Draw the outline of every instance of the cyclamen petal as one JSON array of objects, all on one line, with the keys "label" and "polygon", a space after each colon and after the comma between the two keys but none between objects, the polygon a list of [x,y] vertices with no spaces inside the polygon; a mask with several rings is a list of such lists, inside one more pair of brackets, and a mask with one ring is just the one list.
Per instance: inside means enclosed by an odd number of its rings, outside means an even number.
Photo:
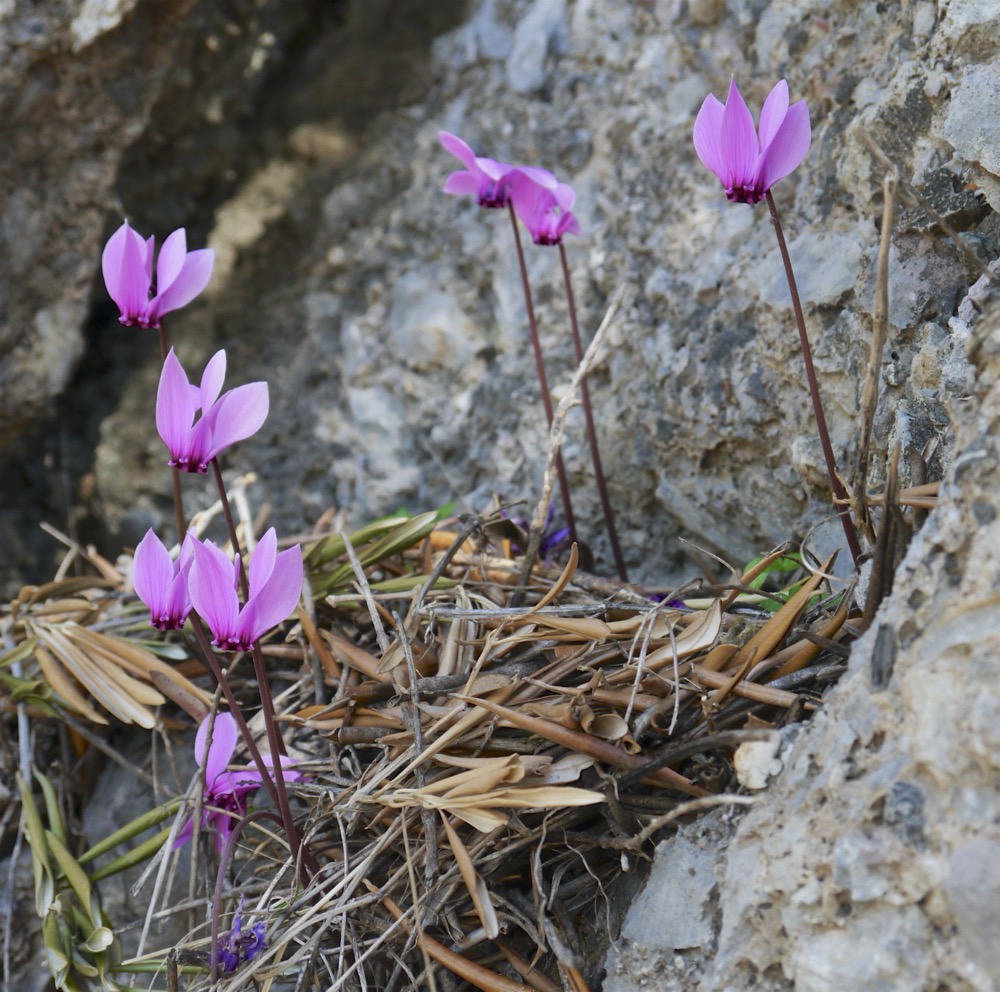
[{"label": "cyclamen petal", "polygon": [[180,271],[168,286],[162,287],[158,283],[159,293],[150,301],[148,318],[151,326],[159,326],[159,321],[165,314],[181,308],[197,297],[208,286],[214,266],[214,249],[200,249],[187,254]]},{"label": "cyclamen petal", "polygon": [[728,199],[733,202],[755,203],[763,199],[774,183],[788,175],[802,162],[811,144],[811,132],[808,107],[803,100],[789,106],[787,81],[781,80],[772,89],[762,108],[758,130],[754,129],[752,117],[734,80],[732,79],[726,104],[722,104],[711,94],[706,97],[694,124],[694,144],[700,159],[722,182]]},{"label": "cyclamen petal", "polygon": [[[234,717],[229,713],[221,712],[216,715],[214,722],[207,718],[200,724],[196,738],[194,752],[199,767],[205,765],[206,780],[213,782],[224,773],[235,751],[239,736],[238,726]],[[210,723],[212,727],[212,738],[206,758],[206,742]]]},{"label": "cyclamen petal", "polygon": [[175,230],[165,241],[158,258],[156,295],[150,300],[153,289],[153,261],[156,240],[152,237],[145,241],[126,222],[109,238],[102,255],[102,270],[109,295],[119,308],[121,321],[124,325],[158,328],[163,315],[187,304],[203,291],[209,281],[214,263],[214,252],[209,248],[187,253],[185,229]]},{"label": "cyclamen petal", "polygon": [[187,585],[191,562],[189,550],[186,555],[184,548],[190,548],[188,537],[185,541],[179,561],[172,561],[167,550],[150,528],[135,550],[133,567],[133,585],[138,596],[150,611],[150,625],[164,631],[182,628],[192,607]]},{"label": "cyclamen petal", "polygon": [[212,424],[212,439],[206,459],[211,460],[228,447],[253,435],[263,426],[269,411],[269,395],[267,383],[255,382],[234,388],[222,397],[215,406]]},{"label": "cyclamen petal", "polygon": [[[158,432],[171,454],[170,465],[192,473],[206,473],[209,462],[232,444],[250,437],[263,425],[268,413],[268,390],[265,382],[245,384],[219,396],[226,367],[225,351],[220,351],[209,361],[202,378],[200,388],[192,387],[172,348],[163,365],[157,397],[156,418]],[[200,408],[200,418],[194,420]]]},{"label": "cyclamen petal", "polygon": [[298,602],[302,591],[303,568],[300,547],[296,545],[277,555],[270,575],[260,590],[250,597],[239,618],[239,636],[243,643],[250,644],[279,623],[288,618]]},{"label": "cyclamen petal", "polygon": [[441,130],[438,136],[442,146],[466,166],[468,170],[452,173],[445,182],[444,191],[454,195],[474,195],[479,205],[488,208],[505,208],[510,201],[512,180],[516,171],[511,165],[488,158],[475,156],[471,148],[461,138]]},{"label": "cyclamen petal", "polygon": [[580,230],[578,220],[570,209],[575,202],[575,194],[571,187],[554,179],[550,183],[546,178],[538,179],[537,174],[546,170],[518,170],[512,186],[512,200],[516,213],[531,233],[534,243],[542,245],[556,245],[561,243],[563,235],[569,233],[578,234]]},{"label": "cyclamen petal", "polygon": [[126,222],[109,238],[102,255],[102,270],[107,290],[120,312],[120,321],[127,326],[141,324],[145,318],[145,309],[149,298],[150,286],[149,268],[151,248]]},{"label": "cyclamen petal", "polygon": [[230,645],[236,633],[239,616],[239,603],[235,585],[235,576],[233,562],[211,542],[196,542],[194,546],[194,561],[189,580],[189,588],[194,608],[212,631],[215,644],[225,650],[234,650]]},{"label": "cyclamen petal", "polygon": [[248,569],[248,583],[249,595],[252,599],[264,586],[273,572],[277,551],[277,540],[275,528],[271,527],[261,537],[251,557]]}]

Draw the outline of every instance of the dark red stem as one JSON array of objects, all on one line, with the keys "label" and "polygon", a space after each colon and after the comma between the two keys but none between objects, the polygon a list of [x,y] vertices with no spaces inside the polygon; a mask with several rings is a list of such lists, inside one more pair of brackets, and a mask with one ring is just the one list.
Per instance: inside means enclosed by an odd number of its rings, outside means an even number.
[{"label": "dark red stem", "polygon": [[835,497],[842,502],[838,510],[850,551],[856,568],[859,566],[862,553],[848,505],[846,491],[839,477],[820,396],[802,309],[790,258],[773,197],[768,190],[766,197],[788,282],[805,365],[807,379],[822,449],[832,490]]},{"label": "dark red stem", "polygon": [[[581,398],[593,467],[609,541],[619,578],[623,582],[628,582],[627,571],[618,538],[613,512],[611,506],[601,459],[587,381],[585,374],[581,380]],[[559,247],[565,290],[569,312],[575,356],[578,366],[583,360],[584,352],[579,327],[567,256],[564,245],[560,242]]]},{"label": "dark red stem", "polygon": [[[551,429],[554,414],[540,342],[523,250],[516,216],[512,203],[508,207],[513,230],[518,259],[535,363],[548,425]],[[556,466],[559,479],[565,519],[572,543],[577,541],[575,521],[570,499],[570,493],[566,471],[561,451],[556,455]]]}]

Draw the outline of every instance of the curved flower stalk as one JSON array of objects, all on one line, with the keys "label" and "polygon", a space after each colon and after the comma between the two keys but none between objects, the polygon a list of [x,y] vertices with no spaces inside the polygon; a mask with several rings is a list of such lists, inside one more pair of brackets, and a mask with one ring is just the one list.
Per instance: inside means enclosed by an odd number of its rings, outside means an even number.
[{"label": "curved flower stalk", "polygon": [[193,561],[193,549],[194,539],[191,532],[185,537],[178,560],[174,562],[164,545],[151,528],[136,548],[133,565],[133,586],[138,597],[150,610],[150,625],[164,631],[182,629],[193,606],[188,591],[188,577]]},{"label": "curved flower stalk", "polygon": [[219,396],[226,372],[226,355],[224,349],[217,352],[206,366],[199,387],[193,387],[172,348],[163,365],[157,394],[156,419],[158,432],[171,454],[169,465],[190,473],[205,473],[210,462],[226,448],[253,435],[265,422],[269,406],[268,388],[266,382],[254,382],[237,387]]},{"label": "curved flower stalk", "polygon": [[251,559],[249,567],[249,596],[241,608],[236,590],[240,566],[211,542],[193,542],[194,562],[189,581],[189,589],[194,608],[212,631],[214,645],[223,651],[248,651],[263,634],[288,617],[298,602],[302,590],[303,570],[301,550],[298,544],[276,555],[276,534],[272,527],[263,535]]},{"label": "curved flower stalk", "polygon": [[[237,820],[247,813],[247,796],[264,785],[264,778],[257,768],[250,766],[233,771],[227,770],[240,736],[236,721],[231,714],[223,712],[215,716],[211,744],[206,750],[206,744],[210,719],[204,720],[199,727],[194,748],[195,757],[199,767],[205,768],[205,790],[203,798],[202,825],[215,830],[217,850],[221,854]],[[295,760],[283,755],[280,762],[283,781],[297,781],[303,775],[292,768]],[[174,843],[174,849],[178,849],[190,840],[194,831],[194,820],[192,816],[181,829]],[[261,755],[267,768],[273,768],[273,756]]]},{"label": "curved flower stalk", "polygon": [[790,106],[787,82],[783,79],[775,85],[765,101],[760,115],[759,128],[755,129],[752,116],[733,78],[726,103],[722,103],[710,93],[703,103],[694,125],[694,145],[703,164],[719,177],[729,201],[754,204],[765,198],[767,191],[779,180],[791,173],[803,160],[811,144],[811,131],[808,107],[803,99]]},{"label": "curved flower stalk", "polygon": [[510,201],[511,184],[517,171],[511,164],[499,162],[490,158],[476,156],[468,144],[459,137],[441,130],[438,136],[442,146],[465,165],[467,169],[453,172],[446,181],[442,191],[453,195],[474,196],[480,206],[493,209],[506,207]]},{"label": "curved flower stalk", "polygon": [[516,213],[527,228],[535,244],[551,246],[560,245],[564,234],[580,235],[579,222],[571,210],[575,202],[575,192],[568,184],[560,182],[546,170],[533,167],[523,167],[515,171],[512,182],[511,197]]},{"label": "curved flower stalk", "polygon": [[182,227],[169,235],[160,249],[156,270],[156,294],[153,295],[153,265],[155,238],[145,240],[125,221],[107,242],[102,257],[102,269],[107,291],[120,310],[120,322],[127,326],[159,329],[162,315],[181,308],[198,296],[208,284],[214,264],[214,251],[208,248],[187,252],[185,231]]}]

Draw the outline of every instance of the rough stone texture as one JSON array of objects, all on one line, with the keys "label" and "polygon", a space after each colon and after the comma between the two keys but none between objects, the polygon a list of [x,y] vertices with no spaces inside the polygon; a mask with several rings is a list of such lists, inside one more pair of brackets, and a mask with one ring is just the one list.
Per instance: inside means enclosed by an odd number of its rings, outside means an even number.
[{"label": "rough stone texture", "polygon": [[[470,6],[468,21],[434,43],[430,89],[403,110],[368,117],[328,103],[264,143],[258,168],[243,172],[208,238],[224,258],[207,306],[174,322],[181,345],[196,364],[217,344],[229,346],[233,372],[270,379],[274,409],[266,430],[227,461],[232,473],[255,469],[282,525],[297,528],[333,504],[357,522],[398,507],[421,509],[453,499],[480,510],[492,495],[522,499],[535,493],[545,437],[506,219],[439,193],[441,181],[455,164],[436,144],[439,127],[462,134],[484,153],[551,166],[576,185],[584,235],[568,247],[585,330],[595,328],[615,287],[624,280],[633,291],[591,384],[626,555],[636,575],[661,582],[682,570],[677,534],[743,560],[776,542],[807,533],[829,513],[822,457],[816,442],[787,293],[766,212],[726,203],[714,178],[696,161],[690,139],[692,119],[707,90],[721,92],[732,70],[755,105],[780,74],[811,106],[815,139],[807,163],[775,190],[798,271],[835,446],[848,472],[856,447],[855,420],[870,328],[882,176],[858,136],[864,126],[987,260],[997,254],[997,218],[985,196],[990,157],[979,153],[987,126],[965,130],[955,109],[964,86],[984,86],[986,41],[997,19],[916,5],[832,4],[820,18],[796,3],[673,4],[490,0]],[[948,321],[975,276],[956,248],[912,209],[901,216],[892,259],[892,311],[870,484],[879,485],[884,451],[902,441],[904,485],[939,474],[952,435],[946,400],[968,389],[962,336]],[[155,444],[146,433],[153,359],[103,424],[96,466],[96,514],[125,540],[165,511],[168,495]],[[551,378],[559,389],[571,372],[572,356],[554,251],[529,253]],[[578,410],[571,417],[566,457],[584,535],[607,557]],[[290,78],[287,95],[336,86],[344,71],[333,62],[306,85]],[[812,535],[819,552],[839,537],[829,525]],[[122,480],[122,465],[149,467]]]},{"label": "rough stone texture", "polygon": [[685,949],[667,911],[660,931],[634,907],[609,963],[608,989],[672,988],[695,968],[701,992],[759,989],[878,990],[902,988],[988,992],[1000,986],[1000,958],[994,925],[1000,916],[1000,790],[1000,742],[997,640],[1000,635],[1000,515],[1000,310],[994,304],[969,341],[978,376],[972,397],[957,410],[957,452],[938,507],[913,543],[898,573],[895,590],[853,652],[849,670],[785,756],[786,770],[728,838],[662,844],[649,886],[663,898],[686,873],[686,919],[713,921],[708,938],[700,931],[693,950]]}]

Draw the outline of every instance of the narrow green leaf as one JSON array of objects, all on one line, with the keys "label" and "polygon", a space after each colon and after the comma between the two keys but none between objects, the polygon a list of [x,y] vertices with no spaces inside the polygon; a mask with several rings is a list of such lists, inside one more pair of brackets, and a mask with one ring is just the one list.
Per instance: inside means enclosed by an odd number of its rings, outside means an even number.
[{"label": "narrow green leaf", "polygon": [[39,811],[28,785],[18,771],[16,781],[20,796],[29,845],[31,850],[35,884],[36,913],[41,918],[45,918],[53,904],[55,891],[54,878],[45,839],[45,832]]},{"label": "narrow green leaf", "polygon": [[41,788],[51,832],[55,835],[64,846],[68,843],[66,830],[62,817],[57,796],[51,782],[37,768],[33,768],[33,774]]},{"label": "narrow green leaf", "polygon": [[159,850],[166,841],[171,831],[171,827],[165,829],[109,863],[91,873],[89,877],[90,881],[96,882],[138,864],[152,856]]},{"label": "narrow green leaf", "polygon": [[113,849],[120,844],[130,840],[176,813],[183,801],[180,797],[142,814],[90,848],[79,857],[78,861],[81,865],[89,862]]},{"label": "narrow green leaf", "polygon": [[32,637],[28,637],[18,645],[0,656],[0,668],[5,668],[19,661],[23,661],[30,657],[33,653],[36,645],[36,638]]},{"label": "narrow green leaf", "polygon": [[[369,584],[370,588],[375,592],[398,593],[407,592],[424,584],[429,576],[422,575],[414,575],[402,576]],[[440,577],[432,587],[432,591],[449,589],[461,584],[456,580]]]},{"label": "narrow green leaf", "polygon": [[72,888],[81,906],[89,913],[91,907],[91,886],[90,881],[86,873],[72,856],[68,850],[55,834],[47,830],[45,836],[49,847],[60,870]]},{"label": "narrow green leaf", "polygon": [[[366,546],[355,549],[361,565],[366,568],[406,550],[425,538],[437,524],[437,513],[432,511],[411,518]],[[353,568],[349,561],[335,568],[329,575],[314,577],[313,584],[314,595],[318,597],[329,593],[338,587],[349,584],[354,575]]]}]

